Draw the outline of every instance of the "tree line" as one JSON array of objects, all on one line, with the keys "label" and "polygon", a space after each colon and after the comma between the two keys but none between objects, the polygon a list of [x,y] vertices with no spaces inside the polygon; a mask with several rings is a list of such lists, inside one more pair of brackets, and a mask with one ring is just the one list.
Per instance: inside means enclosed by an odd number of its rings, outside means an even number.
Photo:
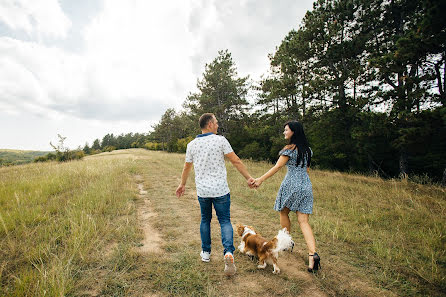
[{"label": "tree line", "polygon": [[71,150],[63,144],[67,137],[58,134],[58,141],[57,145],[50,144],[54,150],[54,152],[47,153],[46,155],[35,158],[33,162],[39,162],[54,161],[63,162],[82,159],[87,155],[92,155],[104,152],[110,152],[117,149],[140,148],[145,148],[149,149],[150,147],[146,145],[149,141],[149,134],[139,133],[132,133],[122,134],[115,136],[113,133],[105,135],[102,139],[95,139],[91,146],[87,143],[83,147],[79,146],[76,150]]},{"label": "tree line", "polygon": [[270,70],[259,82],[253,82],[247,77],[240,77],[230,52],[226,50],[220,51],[215,59],[207,65],[197,84],[198,91],[188,95],[183,104],[183,110],[168,109],[149,134],[147,148],[184,153],[187,142],[199,133],[197,119],[203,112],[213,112],[219,120],[221,134],[227,137],[236,152],[242,157],[257,160],[276,160],[278,151],[284,144],[281,134],[284,122],[291,119],[301,121],[305,127],[314,155],[313,164],[319,168],[377,174],[384,177],[408,176],[419,181],[446,181],[446,93],[446,18],[442,17],[441,11],[446,11],[446,2],[438,0],[319,0],[314,2],[312,10],[307,12],[299,26],[288,33],[274,53],[270,54]]},{"label": "tree line", "polygon": [[219,120],[219,133],[227,137],[238,156],[251,159],[275,161],[284,143],[282,135],[283,125],[287,120],[297,120],[303,123],[314,155],[312,161],[313,166],[323,169],[356,172],[378,175],[386,178],[408,177],[418,182],[446,182],[446,20],[441,13],[446,10],[446,2],[439,0],[318,0],[313,3],[313,9],[307,13],[297,28],[290,31],[270,56],[270,68],[260,81],[253,81],[248,77],[240,77],[229,50],[219,51],[217,57],[205,66],[205,70],[197,83],[197,90],[186,97],[181,110],[168,109],[148,134],[129,133],[116,136],[109,134],[78,150],[86,154],[136,147],[173,152],[185,152],[187,144],[199,133],[198,118],[204,112],[213,112]]}]

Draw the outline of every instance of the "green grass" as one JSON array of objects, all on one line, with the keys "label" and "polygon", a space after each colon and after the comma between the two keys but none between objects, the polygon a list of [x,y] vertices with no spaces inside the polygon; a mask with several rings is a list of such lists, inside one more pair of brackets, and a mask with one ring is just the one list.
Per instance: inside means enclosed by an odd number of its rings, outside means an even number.
[{"label": "green grass", "polygon": [[[84,160],[65,163],[42,163],[0,168],[0,296],[141,296],[153,294],[160,296],[275,296],[307,295],[312,291],[335,296],[426,296],[445,296],[446,286],[446,225],[445,221],[446,195],[444,188],[416,184],[395,180],[386,181],[375,178],[315,170],[310,173],[315,198],[314,214],[310,217],[323,267],[315,277],[305,272],[306,246],[297,224],[296,216],[292,216],[292,235],[296,243],[295,253],[282,255],[278,264],[285,266],[281,275],[272,275],[271,269],[259,270],[248,258],[236,253],[237,275],[233,278],[227,278],[222,274],[221,247],[218,223],[215,216],[212,225],[213,250],[210,263],[203,264],[198,257],[200,242],[198,229],[200,216],[192,174],[184,197],[177,199],[174,192],[178,184],[185,155],[139,150],[125,150],[88,157]],[[232,203],[231,207],[233,223],[246,223],[254,226],[267,238],[274,236],[280,227],[278,215],[272,208],[277,191],[285,173],[284,169],[266,182],[257,190],[248,190],[242,177],[231,165],[227,164]],[[142,181],[152,208],[157,215],[151,223],[163,239],[160,254],[141,254],[138,250],[143,234],[136,210],[142,202],[138,195],[137,174]],[[269,163],[244,161],[253,176],[259,176],[271,167]],[[235,235],[235,246],[240,239]]]},{"label": "green grass", "polygon": [[131,171],[133,164],[124,160],[93,160],[86,162],[32,164],[19,167],[0,168],[0,239],[0,257],[2,265],[0,271],[2,288],[0,295],[17,296],[61,296],[77,289],[77,282],[82,279],[83,271],[91,266],[97,265],[100,255],[109,242],[116,241],[128,244],[135,238],[137,231],[133,225],[135,221],[133,204],[134,192],[131,186]]}]

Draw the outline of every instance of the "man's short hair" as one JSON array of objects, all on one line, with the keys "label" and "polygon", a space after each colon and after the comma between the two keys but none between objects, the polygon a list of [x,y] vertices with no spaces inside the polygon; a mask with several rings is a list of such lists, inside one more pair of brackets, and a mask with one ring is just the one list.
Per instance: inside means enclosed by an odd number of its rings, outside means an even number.
[{"label": "man's short hair", "polygon": [[205,113],[200,117],[199,122],[200,128],[202,129],[206,128],[209,122],[213,119],[214,115],[213,113]]}]

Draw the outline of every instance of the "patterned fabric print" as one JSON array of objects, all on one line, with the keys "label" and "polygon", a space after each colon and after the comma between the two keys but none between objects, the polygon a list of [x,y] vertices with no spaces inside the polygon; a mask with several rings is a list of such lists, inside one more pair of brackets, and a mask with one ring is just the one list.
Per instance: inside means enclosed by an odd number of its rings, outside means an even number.
[{"label": "patterned fabric print", "polygon": [[280,155],[288,156],[290,157],[286,165],[287,167],[287,173],[281,185],[277,195],[274,207],[275,211],[281,211],[285,206],[292,211],[297,211],[308,214],[312,214],[313,204],[313,200],[312,185],[307,172],[306,159],[303,167],[299,166],[295,166],[297,158],[297,149],[293,151],[288,149],[280,151]]},{"label": "patterned fabric print", "polygon": [[224,155],[233,152],[232,148],[226,138],[218,135],[214,134],[196,138],[187,145],[186,156],[185,162],[194,163],[195,179],[197,195],[201,197],[219,197],[229,193],[229,189],[227,181],[227,174],[224,159]]}]

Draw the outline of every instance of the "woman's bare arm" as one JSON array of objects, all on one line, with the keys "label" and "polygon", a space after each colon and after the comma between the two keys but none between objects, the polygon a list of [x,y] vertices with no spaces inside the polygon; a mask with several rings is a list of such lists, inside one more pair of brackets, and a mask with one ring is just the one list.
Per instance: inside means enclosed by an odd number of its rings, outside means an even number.
[{"label": "woman's bare arm", "polygon": [[256,179],[256,184],[257,188],[261,183],[272,176],[279,170],[288,162],[289,158],[288,156],[281,155],[275,165],[267,172],[262,176],[260,178]]}]

